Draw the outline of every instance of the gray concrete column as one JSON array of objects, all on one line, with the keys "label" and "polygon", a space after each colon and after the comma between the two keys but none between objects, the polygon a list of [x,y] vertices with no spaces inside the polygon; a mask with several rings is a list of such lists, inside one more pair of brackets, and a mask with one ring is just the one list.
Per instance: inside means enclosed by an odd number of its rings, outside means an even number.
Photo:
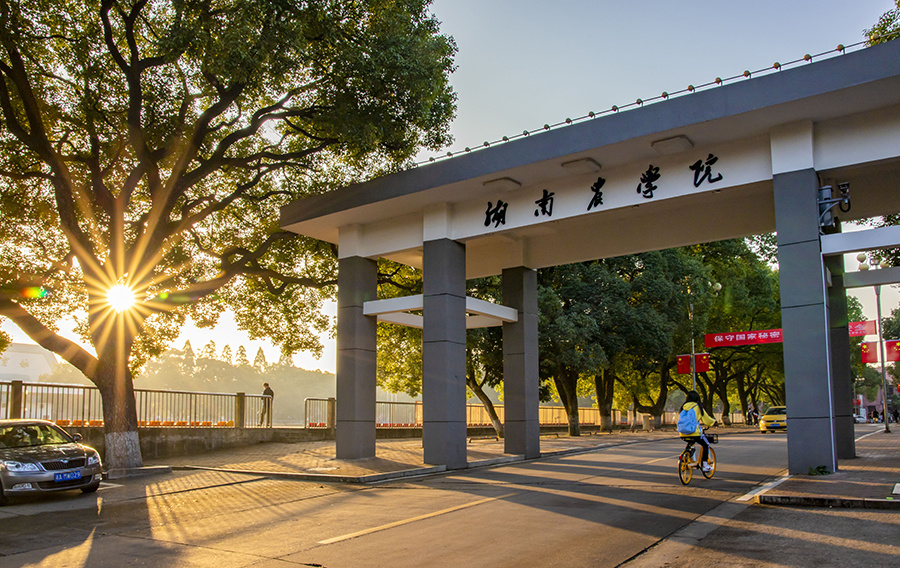
[{"label": "gray concrete column", "polygon": [[818,208],[816,199],[819,182],[814,169],[778,174],[773,177],[781,297],[786,398],[788,417],[788,447],[789,471],[793,474],[807,473],[810,467],[825,466],[830,472],[837,469],[830,353],[829,322],[823,264],[818,228]]},{"label": "gray concrete column", "polygon": [[[831,275],[831,285],[828,289],[828,304],[832,378],[835,440],[838,459],[855,458],[855,436],[852,398],[853,388],[853,380],[850,358],[849,324],[846,291],[843,285],[844,263],[842,256],[825,257],[825,265]],[[825,232],[841,232],[838,224],[836,228]]]},{"label": "gray concrete column", "polygon": [[466,398],[465,245],[449,239],[424,241],[423,262],[423,427],[424,461],[429,464],[445,465],[450,469],[466,468],[467,464],[466,447]]},{"label": "gray concrete column", "polygon": [[375,456],[376,424],[376,318],[363,315],[363,303],[377,298],[377,266],[375,261],[360,257],[347,257],[339,260],[336,355],[336,427],[335,434],[337,459],[355,459]]},{"label": "gray concrete column", "polygon": [[505,432],[505,453],[522,454],[527,458],[540,457],[538,336],[537,272],[524,266],[502,270],[502,285],[503,305],[517,309],[518,321],[503,323],[503,353]]}]

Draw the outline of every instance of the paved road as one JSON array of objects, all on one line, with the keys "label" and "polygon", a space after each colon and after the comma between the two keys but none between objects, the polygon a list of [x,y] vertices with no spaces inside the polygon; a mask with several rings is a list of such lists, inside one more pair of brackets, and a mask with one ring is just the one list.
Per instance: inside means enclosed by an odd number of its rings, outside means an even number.
[{"label": "paved road", "polygon": [[718,447],[719,469],[712,481],[696,476],[687,488],[679,484],[674,461],[682,446],[678,440],[658,440],[578,454],[425,478],[363,486],[353,486],[267,479],[259,476],[207,472],[186,472],[105,486],[94,496],[68,495],[63,498],[18,504],[0,510],[0,564],[4,567],[97,567],[131,565],[169,567],[267,567],[312,566],[340,567],[471,566],[618,566],[651,545],[780,473],[786,466],[786,437],[747,434],[724,437]]}]

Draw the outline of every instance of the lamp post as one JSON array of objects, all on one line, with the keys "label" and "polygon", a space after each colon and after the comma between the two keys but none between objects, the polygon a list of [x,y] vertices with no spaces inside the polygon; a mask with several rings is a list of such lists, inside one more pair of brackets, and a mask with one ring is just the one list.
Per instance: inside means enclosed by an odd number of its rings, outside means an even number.
[{"label": "lamp post", "polygon": [[[884,433],[891,433],[887,411],[888,411],[887,402],[888,396],[886,374],[886,363],[882,324],[881,299],[881,284],[874,285],[876,300],[878,340],[882,375],[882,394],[883,410],[882,414],[885,427]],[[867,255],[862,252],[857,255],[857,259],[860,263],[859,270],[865,271],[869,269],[869,264],[865,262]],[[879,266],[885,269],[889,263],[885,258],[880,264],[873,264],[873,268]]]},{"label": "lamp post", "polygon": [[853,383],[854,395],[854,414],[857,415],[863,411],[862,407],[861,402],[857,393],[858,389],[858,385],[864,381],[864,377],[859,376],[854,379]]},{"label": "lamp post", "polygon": [[[696,392],[696,372],[695,349],[695,345],[693,321],[693,298],[690,283],[688,283],[687,288],[689,296],[689,318],[690,326],[691,348],[691,358],[692,390]],[[722,287],[721,283],[716,282],[711,284],[711,287],[714,293],[718,293]]]}]

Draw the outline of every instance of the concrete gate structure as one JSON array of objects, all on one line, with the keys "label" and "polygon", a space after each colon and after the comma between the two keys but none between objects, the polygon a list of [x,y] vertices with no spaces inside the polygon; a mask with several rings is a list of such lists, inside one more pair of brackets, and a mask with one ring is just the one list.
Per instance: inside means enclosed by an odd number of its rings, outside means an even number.
[{"label": "concrete gate structure", "polygon": [[[849,183],[852,209],[838,215],[845,221],[900,212],[900,40],[702,90],[549,130],[289,204],[282,209],[283,228],[339,245],[336,444],[339,459],[375,456],[376,320],[423,327],[423,442],[426,463],[466,468],[465,353],[467,327],[503,325],[506,452],[533,457],[539,456],[537,268],[776,231],[780,274],[790,473],[801,473],[821,465],[836,471],[839,459],[855,456],[845,287],[900,281],[900,268],[845,274],[841,254],[900,246],[900,227],[822,234],[818,196],[822,187]],[[377,299],[376,260],[380,256],[423,269],[423,295],[388,300]],[[465,279],[502,274],[503,307],[465,297]]]}]

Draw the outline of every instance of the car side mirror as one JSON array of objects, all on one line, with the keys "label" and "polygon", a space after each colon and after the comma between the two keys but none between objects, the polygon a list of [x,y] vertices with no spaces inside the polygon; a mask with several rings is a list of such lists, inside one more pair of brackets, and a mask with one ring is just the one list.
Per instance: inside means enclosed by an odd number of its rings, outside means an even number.
[{"label": "car side mirror", "polygon": [[75,442],[80,442],[84,439],[83,438],[82,434],[78,433],[76,433],[72,436]]}]

